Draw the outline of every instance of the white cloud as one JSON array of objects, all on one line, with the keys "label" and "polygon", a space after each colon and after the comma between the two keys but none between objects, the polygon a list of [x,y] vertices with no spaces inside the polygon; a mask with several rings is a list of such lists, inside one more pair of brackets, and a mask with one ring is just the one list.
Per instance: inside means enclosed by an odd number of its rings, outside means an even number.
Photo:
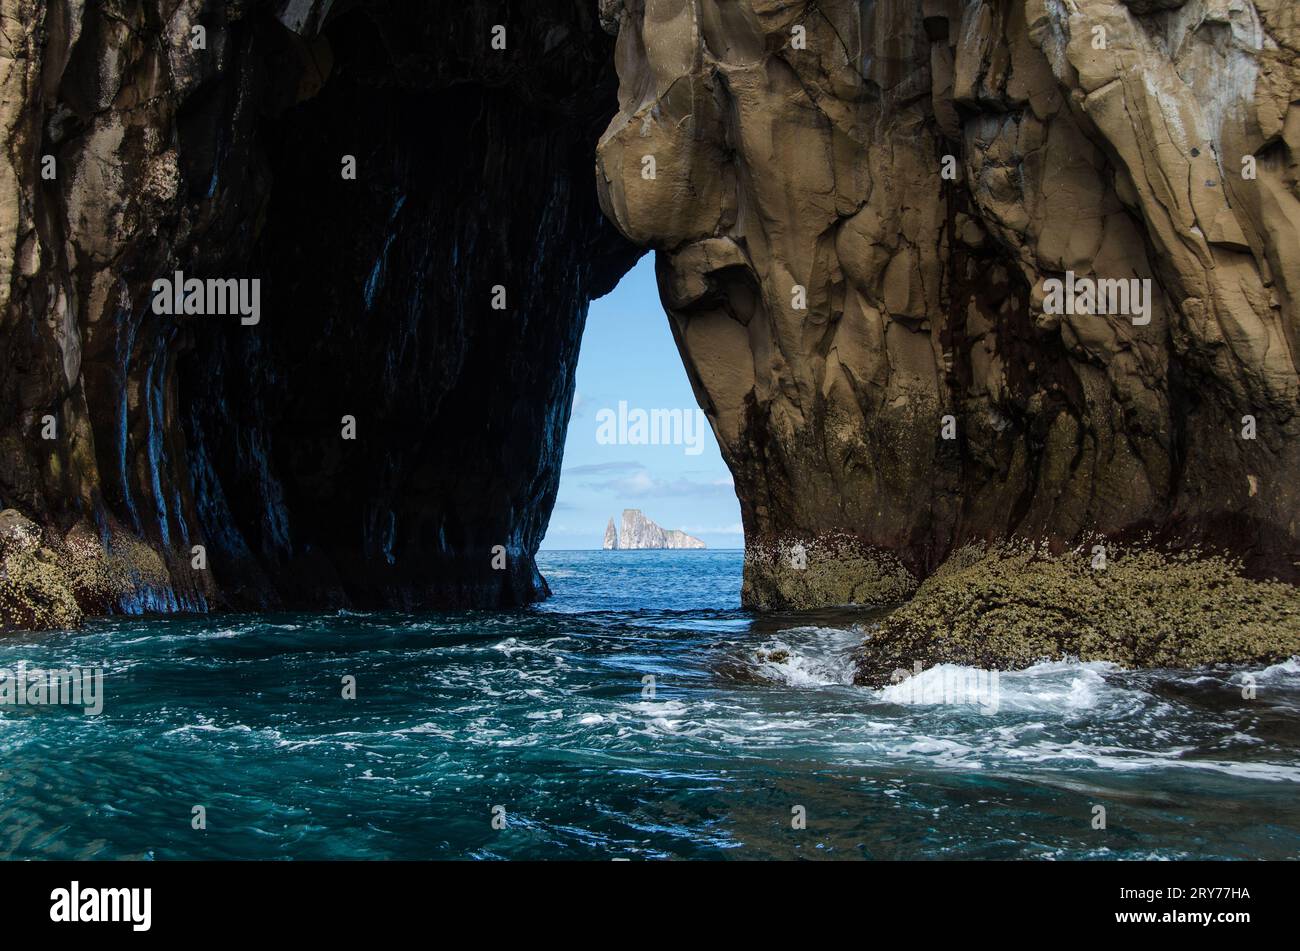
[{"label": "white cloud", "polygon": [[612,478],[584,481],[583,487],[593,491],[602,492],[622,498],[651,498],[700,497],[726,499],[734,493],[734,484],[730,478],[699,480],[683,476],[669,479],[656,478],[642,465],[635,463],[617,463],[611,463],[576,467],[568,471],[568,475],[616,475]]}]

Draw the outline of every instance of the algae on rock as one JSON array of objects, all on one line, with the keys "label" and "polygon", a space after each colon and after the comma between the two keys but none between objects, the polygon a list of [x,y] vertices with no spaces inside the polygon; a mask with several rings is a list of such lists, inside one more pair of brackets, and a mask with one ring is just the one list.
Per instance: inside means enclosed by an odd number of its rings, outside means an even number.
[{"label": "algae on rock", "polygon": [[1054,555],[1041,546],[1012,544],[998,547],[967,546],[921,585],[913,599],[893,612],[869,633],[858,655],[856,682],[875,687],[885,686],[897,675],[945,663],[990,669],[1016,669],[1044,660],[1110,661],[1127,668],[1207,666],[1217,664],[1268,664],[1300,654],[1300,588],[1286,583],[1243,578],[1238,563],[1192,551],[1165,553],[1149,548],[1123,550],[1108,546],[1104,568],[1097,567],[1091,549]]}]

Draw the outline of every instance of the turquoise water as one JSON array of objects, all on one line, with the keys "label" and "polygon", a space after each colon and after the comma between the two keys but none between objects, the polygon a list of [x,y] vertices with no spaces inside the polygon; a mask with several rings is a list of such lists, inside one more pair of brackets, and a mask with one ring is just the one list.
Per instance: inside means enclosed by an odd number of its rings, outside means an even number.
[{"label": "turquoise water", "polygon": [[[532,610],[419,615],[352,613],[108,620],[73,633],[12,636],[0,641],[0,668],[103,666],[104,712],[96,717],[65,707],[0,707],[0,855],[12,858],[849,858],[1296,857],[1300,848],[1300,663],[1252,671],[1125,673],[1103,665],[1047,664],[998,678],[996,704],[942,702],[942,668],[881,692],[850,686],[849,652],[877,616],[868,610],[759,618],[739,609],[740,552],[548,552],[539,559],[556,597]],[[190,828],[194,805],[206,808],[207,830]],[[343,677],[356,677],[356,699],[342,699]],[[1257,680],[1255,700],[1240,696],[1248,672]],[[1093,829],[1096,805],[1106,809],[1106,829]],[[503,807],[504,829],[493,828],[493,807]],[[791,828],[801,806],[807,828]]]}]

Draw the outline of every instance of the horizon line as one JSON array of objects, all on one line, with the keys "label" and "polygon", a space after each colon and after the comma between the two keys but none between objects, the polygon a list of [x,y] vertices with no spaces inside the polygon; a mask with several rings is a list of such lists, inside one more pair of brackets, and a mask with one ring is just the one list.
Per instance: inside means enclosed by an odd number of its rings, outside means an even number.
[{"label": "horizon line", "polygon": [[744,551],[744,547],[736,548],[673,549],[669,548],[609,549],[599,547],[595,548],[581,548],[577,549],[569,548],[539,548],[537,552],[550,551],[569,551],[576,552],[599,551]]}]

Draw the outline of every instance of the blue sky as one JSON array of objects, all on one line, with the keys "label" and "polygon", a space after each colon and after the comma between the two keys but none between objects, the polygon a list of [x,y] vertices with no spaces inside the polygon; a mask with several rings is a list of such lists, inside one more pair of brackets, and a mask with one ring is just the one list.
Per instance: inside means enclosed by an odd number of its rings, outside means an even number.
[{"label": "blue sky", "polygon": [[628,411],[662,409],[694,413],[698,408],[658,297],[652,254],[645,255],[608,296],[592,302],[580,351],[574,407],[567,434],[560,489],[542,549],[599,549],[608,518],[619,519],[624,508],[640,508],[646,516],[666,529],[681,529],[703,540],[711,548],[743,548],[739,508],[730,474],[722,460],[713,433],[705,421],[700,454],[688,454],[686,445],[601,444],[597,439],[603,409],[617,414],[619,401],[627,402]]}]

